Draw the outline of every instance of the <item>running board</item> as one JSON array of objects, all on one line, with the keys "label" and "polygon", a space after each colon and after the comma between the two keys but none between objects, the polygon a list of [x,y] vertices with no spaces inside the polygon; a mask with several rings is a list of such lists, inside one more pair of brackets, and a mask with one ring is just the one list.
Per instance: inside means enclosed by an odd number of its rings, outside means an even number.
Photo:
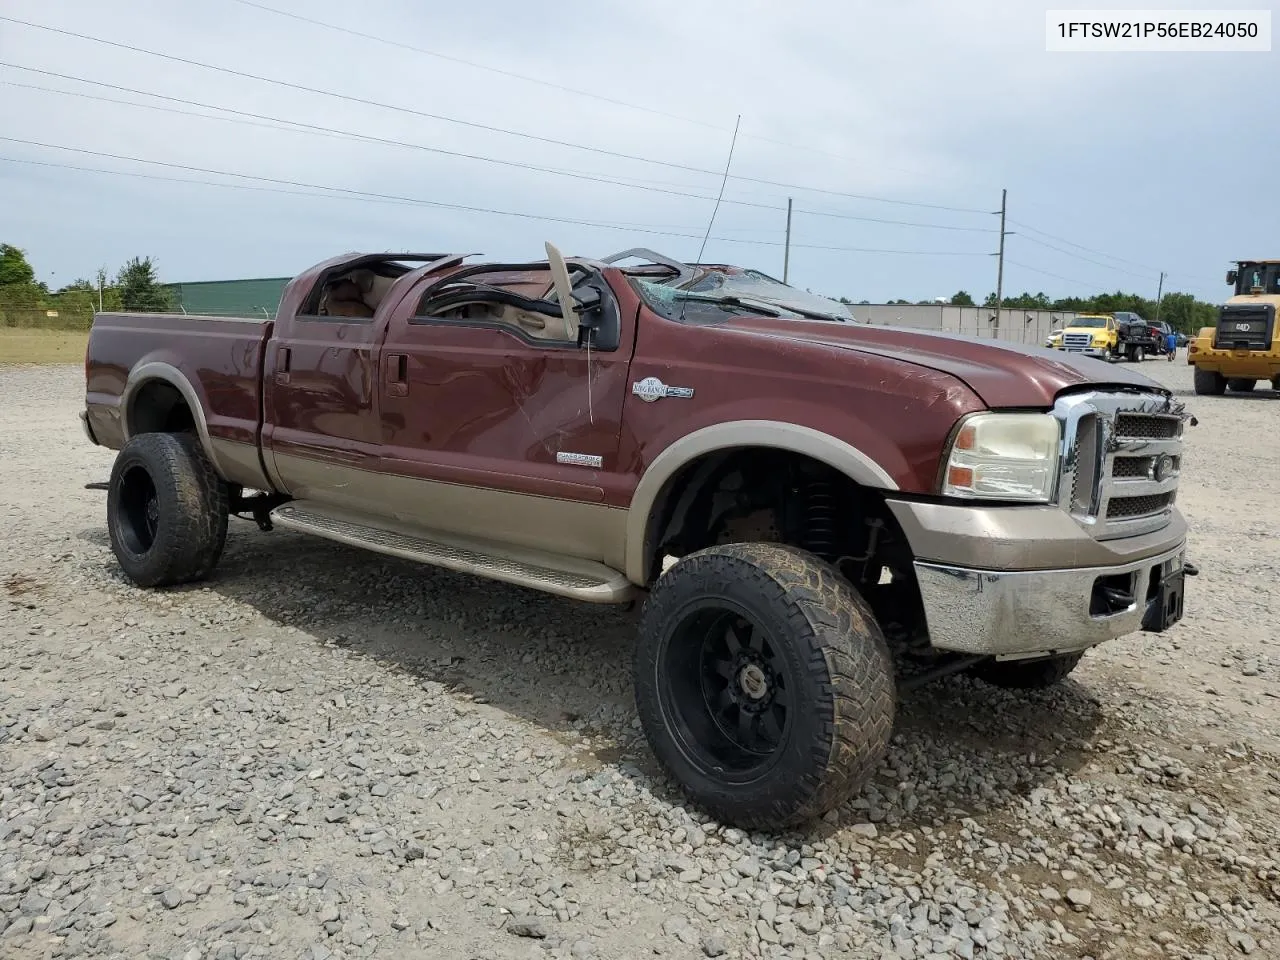
[{"label": "running board", "polygon": [[428,532],[391,529],[389,520],[368,518],[304,501],[294,501],[273,509],[270,515],[274,524],[375,552],[472,574],[579,600],[598,603],[626,603],[638,592],[622,573],[597,562],[496,545]]}]

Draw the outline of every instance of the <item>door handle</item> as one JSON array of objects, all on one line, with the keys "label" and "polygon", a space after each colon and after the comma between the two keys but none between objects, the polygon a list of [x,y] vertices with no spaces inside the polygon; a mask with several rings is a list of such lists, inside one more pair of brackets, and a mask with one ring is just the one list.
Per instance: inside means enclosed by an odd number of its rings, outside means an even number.
[{"label": "door handle", "polygon": [[291,350],[287,347],[279,347],[277,351],[278,364],[275,376],[276,384],[287,385],[290,381]]},{"label": "door handle", "polygon": [[386,364],[386,379],[388,396],[395,398],[407,397],[408,390],[407,375],[407,355],[401,354],[389,354],[385,356]]}]

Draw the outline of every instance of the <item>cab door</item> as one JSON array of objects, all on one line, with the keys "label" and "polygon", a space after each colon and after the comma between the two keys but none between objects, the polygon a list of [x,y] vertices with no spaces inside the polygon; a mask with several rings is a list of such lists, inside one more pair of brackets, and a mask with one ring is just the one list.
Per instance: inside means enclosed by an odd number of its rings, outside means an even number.
[{"label": "cab door", "polygon": [[569,341],[554,316],[546,316],[544,328],[478,311],[474,317],[431,315],[413,295],[391,319],[379,359],[382,488],[390,510],[407,521],[425,522],[440,532],[615,564],[626,512],[605,505],[606,491],[626,484],[625,471],[618,458],[623,404],[634,341],[635,305],[624,308],[601,274],[582,279],[581,295],[600,298],[601,328],[592,336]]}]

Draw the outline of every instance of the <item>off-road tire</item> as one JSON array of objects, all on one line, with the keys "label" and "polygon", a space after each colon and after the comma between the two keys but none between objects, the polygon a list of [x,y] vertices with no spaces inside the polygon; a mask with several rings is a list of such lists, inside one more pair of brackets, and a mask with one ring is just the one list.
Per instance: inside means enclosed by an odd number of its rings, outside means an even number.
[{"label": "off-road tire", "polygon": [[[108,531],[114,554],[128,578],[141,587],[167,586],[205,579],[216,566],[224,547],[228,521],[228,490],[193,434],[145,433],[132,437],[121,449],[112,468],[107,501]],[[152,504],[152,530],[144,517]]]},{"label": "off-road tire", "polygon": [[1257,381],[1251,378],[1228,378],[1226,384],[1228,389],[1233,392],[1251,392],[1255,389]]},{"label": "off-road tire", "polygon": [[1084,653],[1074,653],[1032,661],[1009,661],[985,660],[972,669],[973,674],[985,682],[1002,688],[1028,690],[1048,688],[1064,680],[1081,661]]},{"label": "off-road tire", "polygon": [[1199,395],[1212,395],[1221,396],[1226,392],[1227,380],[1222,374],[1196,367],[1194,371],[1194,385],[1195,393]]},{"label": "off-road tire", "polygon": [[[657,759],[696,803],[723,822],[751,829],[777,829],[818,817],[855,793],[873,774],[884,757],[892,731],[896,702],[892,659],[871,609],[832,565],[802,550],[770,543],[739,543],[712,547],[684,557],[657,581],[645,605],[633,664],[638,713]],[[715,614],[721,603],[731,616],[743,613],[757,622],[780,649],[776,659],[786,665],[790,704],[779,742],[766,761],[769,766],[747,782],[738,781],[724,768],[708,761],[705,743],[692,736],[684,718],[705,705],[675,705],[667,657],[680,656],[682,625],[695,615]]]}]

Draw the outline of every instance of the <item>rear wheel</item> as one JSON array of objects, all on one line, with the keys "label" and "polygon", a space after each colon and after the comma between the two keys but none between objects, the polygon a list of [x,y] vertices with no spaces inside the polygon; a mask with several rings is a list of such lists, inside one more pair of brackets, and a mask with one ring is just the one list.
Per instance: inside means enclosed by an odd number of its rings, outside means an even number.
[{"label": "rear wheel", "polygon": [[1227,381],[1227,388],[1234,392],[1250,392],[1254,390],[1256,386],[1256,380],[1249,378],[1229,378]]},{"label": "rear wheel", "polygon": [[1143,362],[1145,359],[1145,348],[1140,345],[1135,347],[1131,356],[1131,360],[1134,362]]},{"label": "rear wheel", "polygon": [[1069,675],[1082,659],[1083,653],[1076,653],[1030,661],[1010,661],[986,660],[971,670],[978,678],[992,685],[1012,689],[1043,689],[1059,683]]},{"label": "rear wheel", "polygon": [[682,559],[658,580],[645,607],[634,663],[637,704],[642,724],[658,759],[696,802],[722,821],[750,828],[779,828],[823,814],[854,793],[869,779],[886,753],[895,709],[893,667],[884,638],[867,604],[831,565],[806,552],[775,544],[741,543],[709,548]]},{"label": "rear wheel", "polygon": [[140,587],[157,587],[203,579],[213,570],[223,550],[228,522],[228,491],[194,436],[187,434],[147,433],[132,437],[120,451],[113,466],[107,499],[108,531],[114,554],[127,576]]},{"label": "rear wheel", "polygon": [[1227,382],[1226,378],[1220,373],[1209,371],[1196,367],[1194,371],[1194,385],[1195,393],[1201,395],[1221,395],[1225,393]]}]

